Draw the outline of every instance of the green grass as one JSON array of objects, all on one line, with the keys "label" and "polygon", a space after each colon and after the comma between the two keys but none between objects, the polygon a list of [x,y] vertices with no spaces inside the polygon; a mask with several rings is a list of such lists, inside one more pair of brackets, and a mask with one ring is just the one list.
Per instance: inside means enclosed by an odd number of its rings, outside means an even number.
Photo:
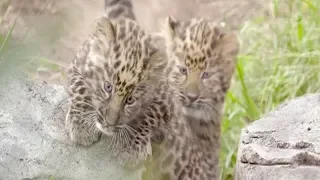
[{"label": "green grass", "polygon": [[320,84],[320,67],[319,63],[320,57],[320,0],[290,0],[282,1],[283,4],[279,5],[278,1],[274,0],[273,13],[273,17],[258,17],[247,23],[243,27],[240,34],[242,45],[242,50],[239,57],[234,82],[226,97],[225,112],[222,128],[222,146],[220,160],[222,175],[223,180],[232,180],[236,161],[236,156],[239,138],[241,129],[253,121],[258,119],[286,100],[301,96],[307,93],[312,93],[319,92]]},{"label": "green grass", "polygon": [[[18,39],[14,39],[12,36],[13,30],[15,29],[17,20],[20,15],[25,0],[22,3],[20,8],[17,13],[13,14],[14,18],[15,18],[13,23],[10,28],[6,34],[0,34],[0,78],[4,78],[8,75],[17,71],[23,71],[28,74],[31,78],[35,78],[39,77],[41,72],[47,72],[50,74],[57,75],[65,77],[64,72],[61,73],[62,65],[45,57],[40,54],[39,50],[44,43],[49,44],[57,40],[58,34],[60,33],[59,28],[62,24],[51,22],[53,23],[44,27],[42,31],[37,30],[39,37],[30,37],[28,33],[33,28],[33,24],[29,24],[28,29],[24,32],[19,32],[24,34],[24,36]],[[9,6],[9,1],[0,1],[0,13],[5,12]],[[41,15],[44,5],[40,11],[37,15]],[[0,28],[2,24],[2,18],[0,15]],[[34,14],[30,9],[29,12]],[[47,31],[50,29],[52,32]]]}]

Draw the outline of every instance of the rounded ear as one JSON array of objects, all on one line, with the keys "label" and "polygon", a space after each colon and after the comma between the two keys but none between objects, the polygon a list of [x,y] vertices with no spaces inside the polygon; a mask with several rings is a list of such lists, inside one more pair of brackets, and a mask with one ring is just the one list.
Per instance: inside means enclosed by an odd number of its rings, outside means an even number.
[{"label": "rounded ear", "polygon": [[171,16],[168,16],[165,20],[163,28],[163,32],[166,42],[167,46],[169,49],[173,47],[174,47],[174,40],[177,35],[177,31],[179,27],[179,21],[178,21]]},{"label": "rounded ear", "polygon": [[235,33],[231,32],[224,34],[221,38],[219,43],[221,48],[221,54],[223,57],[227,57],[234,58],[239,54],[240,48],[240,42],[237,35]]},{"label": "rounded ear", "polygon": [[115,28],[111,21],[107,18],[104,16],[103,16],[96,19],[94,28],[94,35],[99,38],[106,39],[106,42],[115,41],[116,39],[116,33]]},{"label": "rounded ear", "polygon": [[168,37],[169,35],[172,40],[176,34],[176,29],[178,25],[178,21],[174,18],[172,16],[168,16],[165,20],[165,28],[168,35]]},{"label": "rounded ear", "polygon": [[148,69],[149,75],[149,79],[155,78],[159,78],[159,76],[163,73],[164,69],[167,65],[167,60],[166,53],[162,51],[156,51],[150,58],[148,66],[149,66]]}]

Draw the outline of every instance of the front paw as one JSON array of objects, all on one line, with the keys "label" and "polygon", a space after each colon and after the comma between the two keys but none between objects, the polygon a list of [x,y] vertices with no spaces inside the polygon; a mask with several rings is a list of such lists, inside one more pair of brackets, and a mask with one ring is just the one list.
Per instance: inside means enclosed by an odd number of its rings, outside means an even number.
[{"label": "front paw", "polygon": [[117,156],[118,160],[122,166],[132,169],[133,167],[137,167],[141,165],[146,159],[147,161],[148,156],[151,156],[152,154],[152,150],[150,142],[145,145],[133,144],[132,146],[125,149],[121,151],[120,152]]},{"label": "front paw", "polygon": [[123,151],[119,153],[118,153],[117,157],[116,157],[119,164],[124,168],[128,170],[133,170],[141,168],[146,158],[142,158],[135,152],[131,152],[128,150],[124,151]]},{"label": "front paw", "polygon": [[73,142],[78,145],[85,146],[89,146],[95,143],[100,139],[101,135],[102,134],[98,132],[92,133],[90,133],[84,130],[70,130],[70,137]]}]

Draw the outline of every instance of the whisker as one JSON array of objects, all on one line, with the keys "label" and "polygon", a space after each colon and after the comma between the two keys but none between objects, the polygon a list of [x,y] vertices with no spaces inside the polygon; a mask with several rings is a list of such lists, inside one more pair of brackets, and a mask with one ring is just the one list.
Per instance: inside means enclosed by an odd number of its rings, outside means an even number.
[{"label": "whisker", "polygon": [[112,147],[114,142],[114,136],[111,136],[110,139],[109,148],[112,152],[113,151]]},{"label": "whisker", "polygon": [[112,139],[112,137],[108,137],[107,135],[107,142],[108,142],[107,146],[107,150],[110,150],[110,143]]},{"label": "whisker", "polygon": [[133,135],[138,134],[137,130],[133,128],[129,125],[128,126],[126,123],[125,128],[127,128],[131,135]]},{"label": "whisker", "polygon": [[126,145],[125,149],[129,144],[129,139],[128,130],[124,128],[123,132],[124,130],[125,142],[125,147]]},{"label": "whisker", "polygon": [[90,130],[94,131],[94,132],[98,130],[95,125],[96,123],[95,122],[97,118],[97,116],[95,115],[90,118],[92,118],[91,121],[94,122],[90,124]]},{"label": "whisker", "polygon": [[115,152],[116,150],[117,138],[117,134],[116,134],[112,137],[114,137],[112,148]]},{"label": "whisker", "polygon": [[116,135],[116,143],[115,148],[119,149],[118,148],[120,147],[121,141],[120,137],[120,133],[117,132]]},{"label": "whisker", "polygon": [[86,129],[87,128],[88,128],[90,132],[91,130],[92,132],[92,128],[93,128],[95,124],[95,120],[94,119],[95,115],[93,115],[89,117],[80,117],[80,120],[82,120],[86,123],[84,124]]},{"label": "whisker", "polygon": [[124,140],[123,128],[122,130],[122,127],[119,131],[120,140],[121,142],[120,141],[121,148],[122,148]]},{"label": "whisker", "polygon": [[91,115],[92,114],[96,114],[96,111],[85,111],[87,112],[83,112],[79,115],[84,116]]}]

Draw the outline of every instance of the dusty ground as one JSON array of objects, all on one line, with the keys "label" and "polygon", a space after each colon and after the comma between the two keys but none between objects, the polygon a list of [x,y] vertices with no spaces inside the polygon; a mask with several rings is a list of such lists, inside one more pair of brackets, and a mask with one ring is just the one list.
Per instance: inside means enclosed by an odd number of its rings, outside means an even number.
[{"label": "dusty ground", "polygon": [[[16,27],[13,32],[14,38],[19,39],[23,37],[27,31],[27,37],[40,45],[40,54],[46,57],[51,61],[59,65],[59,70],[39,71],[37,77],[55,83],[64,83],[63,72],[82,42],[90,32],[94,18],[103,15],[104,10],[103,5],[103,0],[12,0],[1,0],[0,5],[0,33],[6,33],[14,21],[20,7],[22,7],[17,20]],[[134,0],[134,9],[139,23],[148,31],[157,31],[159,28],[163,19],[169,14],[179,19],[188,19],[192,17],[206,17],[225,22],[227,26],[233,29],[237,29],[244,21],[256,15],[261,12],[266,14],[268,5],[265,0]]]}]

